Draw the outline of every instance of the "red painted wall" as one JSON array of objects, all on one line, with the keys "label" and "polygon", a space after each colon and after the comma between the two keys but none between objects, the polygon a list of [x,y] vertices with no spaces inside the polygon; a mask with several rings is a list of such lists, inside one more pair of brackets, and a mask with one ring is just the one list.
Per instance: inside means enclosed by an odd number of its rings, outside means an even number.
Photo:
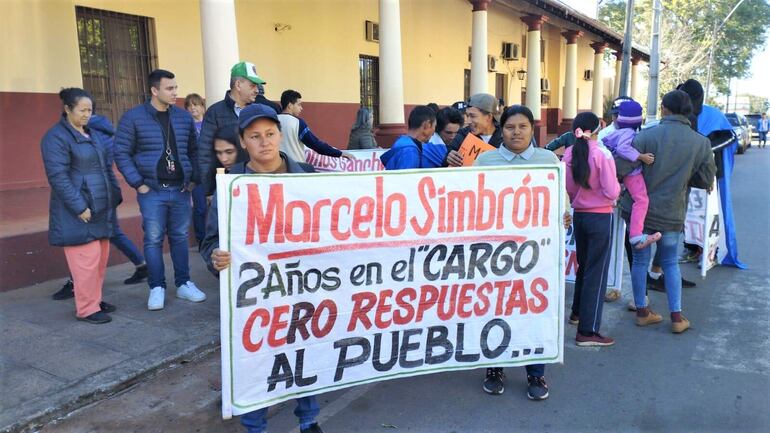
[{"label": "red painted wall", "polygon": [[42,93],[0,92],[0,191],[47,186],[40,150],[40,141],[45,133],[58,119],[61,112],[61,104],[57,94]]}]

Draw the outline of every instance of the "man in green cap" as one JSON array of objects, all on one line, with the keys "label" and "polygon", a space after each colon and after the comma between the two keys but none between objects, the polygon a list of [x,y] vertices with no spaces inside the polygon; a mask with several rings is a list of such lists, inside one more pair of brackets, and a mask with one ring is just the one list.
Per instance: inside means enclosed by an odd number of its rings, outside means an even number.
[{"label": "man in green cap", "polygon": [[254,64],[249,62],[240,62],[231,67],[230,89],[226,92],[224,99],[210,106],[204,116],[198,143],[198,167],[201,181],[207,196],[211,196],[213,192],[213,174],[211,169],[213,160],[213,144],[215,131],[223,127],[236,127],[241,110],[255,101],[258,91],[257,86],[267,83],[257,73]]}]

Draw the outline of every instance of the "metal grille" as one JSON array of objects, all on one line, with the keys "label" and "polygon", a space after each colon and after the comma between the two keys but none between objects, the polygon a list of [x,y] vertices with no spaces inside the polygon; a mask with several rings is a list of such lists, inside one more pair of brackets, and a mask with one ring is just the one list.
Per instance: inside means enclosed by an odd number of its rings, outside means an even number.
[{"label": "metal grille", "polygon": [[378,57],[359,55],[360,86],[360,100],[361,106],[368,108],[374,115],[374,124],[379,126],[379,61]]},{"label": "metal grille", "polygon": [[150,18],[76,6],[76,16],[83,82],[84,89],[92,93],[97,112],[111,119],[114,124],[126,110],[145,101],[149,96],[147,77],[152,70],[157,68],[157,60],[154,29],[154,20]]}]

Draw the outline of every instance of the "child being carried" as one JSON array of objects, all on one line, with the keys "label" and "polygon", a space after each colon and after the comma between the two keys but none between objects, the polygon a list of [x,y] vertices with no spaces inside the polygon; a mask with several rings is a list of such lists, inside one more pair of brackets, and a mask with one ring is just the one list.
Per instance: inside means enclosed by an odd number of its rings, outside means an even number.
[{"label": "child being carried", "polygon": [[637,102],[632,100],[622,101],[619,107],[618,117],[615,122],[617,130],[604,137],[602,141],[606,148],[611,151],[614,157],[636,163],[635,169],[621,180],[633,199],[629,228],[630,243],[637,249],[642,249],[657,241],[661,238],[661,233],[657,232],[650,234],[643,233],[644,224],[649,204],[649,200],[642,172],[641,162],[648,165],[654,164],[654,155],[650,153],[640,154],[632,145],[634,139],[642,124],[642,106]]}]

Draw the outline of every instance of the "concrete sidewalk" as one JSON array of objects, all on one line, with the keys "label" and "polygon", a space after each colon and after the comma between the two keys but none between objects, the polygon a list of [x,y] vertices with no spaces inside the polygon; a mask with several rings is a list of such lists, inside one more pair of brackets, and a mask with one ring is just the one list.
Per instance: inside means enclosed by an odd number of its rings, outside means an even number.
[{"label": "concrete sidewalk", "polygon": [[160,369],[216,349],[219,345],[219,283],[206,269],[195,247],[190,251],[191,277],[209,297],[204,303],[196,304],[176,298],[173,286],[173,269],[167,254],[166,259],[167,288],[165,310],[150,312],[146,306],[148,291],[146,283],[128,286],[121,282],[133,272],[133,265],[127,264],[108,268],[103,299],[117,307],[110,324],[94,325],[75,320],[74,300],[54,301],[49,296],[61,287],[65,280],[60,279],[0,294],[0,431],[29,431],[60,415],[122,390]]}]

